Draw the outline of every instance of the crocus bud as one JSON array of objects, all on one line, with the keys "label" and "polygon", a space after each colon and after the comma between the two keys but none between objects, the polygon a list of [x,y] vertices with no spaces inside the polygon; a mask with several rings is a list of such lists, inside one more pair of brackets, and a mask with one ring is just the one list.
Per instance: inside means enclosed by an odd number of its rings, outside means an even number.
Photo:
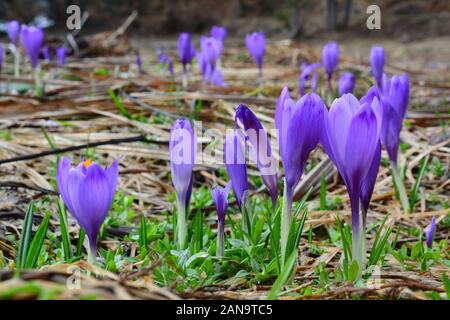
[{"label": "crocus bud", "polygon": [[316,88],[317,84],[317,73],[315,70],[321,65],[318,63],[309,64],[303,63],[302,66],[302,70],[299,82],[299,94],[302,95],[305,93],[305,87],[306,83],[310,78],[311,80],[311,91],[314,92]]},{"label": "crocus bud", "polygon": [[56,50],[57,61],[60,66],[65,65],[66,61],[67,48],[65,47],[58,47]]},{"label": "crocus bud", "polygon": [[262,70],[263,60],[265,53],[265,47],[266,45],[265,36],[263,32],[254,32],[246,35],[246,45],[253,58],[257,65],[260,71],[260,75],[262,74]]},{"label": "crocus bud", "polygon": [[216,64],[216,60],[217,60],[219,56],[219,52],[221,49],[221,45],[219,40],[215,39],[216,38],[202,36],[200,39],[200,44],[201,50],[203,57],[203,63],[211,64],[213,71]]},{"label": "crocus bud", "polygon": [[243,209],[243,201],[248,193],[248,183],[245,152],[245,138],[240,130],[227,130],[224,146],[224,160],[228,175],[231,181],[235,196],[239,207],[242,212]]},{"label": "crocus bud", "polygon": [[371,105],[367,103],[361,104],[353,95],[348,93],[343,95],[341,98],[334,100],[329,112],[326,112],[324,129],[322,135],[321,142],[326,152],[337,168],[346,185],[350,200],[352,213],[353,257],[358,263],[361,271],[363,268],[365,253],[365,234],[361,217],[359,210],[359,204],[362,185],[368,174],[370,168],[369,164],[373,162],[377,152],[379,143],[379,128],[376,111],[379,107],[372,106],[374,104],[380,104],[378,98],[374,98]]},{"label": "crocus bud", "polygon": [[85,161],[74,167],[71,166],[71,161],[64,156],[60,161],[57,168],[56,180],[61,197],[68,209],[88,236],[90,249],[90,256],[95,259],[96,249],[99,231],[112,203],[118,179],[118,165],[116,161],[108,168],[103,168],[98,164],[89,160]]},{"label": "crocus bud", "polygon": [[329,81],[331,79],[334,71],[339,61],[339,47],[337,43],[335,42],[328,42],[323,48],[322,53],[322,57],[323,65],[328,76]]},{"label": "crocus bud", "polygon": [[191,38],[189,33],[181,33],[178,40],[179,57],[181,62],[185,70],[187,64],[190,64],[195,54],[195,49],[193,43],[191,42]]},{"label": "crocus bud", "polygon": [[384,48],[379,46],[375,46],[371,48],[370,58],[371,68],[372,74],[375,79],[378,86],[381,86],[381,83],[385,61],[385,55]]},{"label": "crocus bud", "polygon": [[19,37],[20,31],[20,25],[18,21],[11,21],[7,23],[6,30],[9,38],[12,44],[13,43],[16,47],[18,44]]},{"label": "crocus bud", "polygon": [[23,25],[22,28],[22,44],[26,52],[30,59],[31,64],[33,68],[37,67],[39,60],[38,61],[40,51],[42,46],[44,42],[44,32],[39,28],[31,26],[30,27]]},{"label": "crocus bud", "polygon": [[393,76],[390,81],[385,80],[384,85],[382,109],[383,109],[382,116],[381,140],[391,160],[396,166],[397,162],[400,134],[406,112],[409,99],[409,77],[405,74],[402,76]]},{"label": "crocus bud", "polygon": [[187,229],[187,225],[186,221],[189,208],[189,204],[192,192],[193,176],[193,169],[195,165],[195,161],[197,150],[197,137],[188,120],[184,119],[176,120],[171,130],[169,147],[170,157],[171,176],[177,197],[177,236],[180,249],[184,249],[186,244]]},{"label": "crocus bud", "polygon": [[353,93],[354,88],[355,84],[355,77],[352,73],[348,72],[344,72],[339,79],[338,84],[338,92],[339,96],[341,96],[346,93]]},{"label": "crocus bud", "polygon": [[212,37],[221,41],[222,43],[225,38],[227,34],[227,31],[225,27],[216,26],[212,26],[211,31],[211,37]]},{"label": "crocus bud", "polygon": [[433,239],[436,227],[436,218],[437,217],[433,216],[430,225],[429,224],[425,230],[426,239],[426,243],[428,248],[432,248]]},{"label": "crocus bud", "polygon": [[262,179],[268,190],[272,200],[273,209],[276,205],[278,194],[277,163],[272,153],[269,137],[255,114],[245,105],[242,104],[237,107],[235,118],[236,127],[239,127],[239,122],[244,126],[246,139],[250,147],[249,152],[252,159],[256,164],[260,172]]},{"label": "crocus bud", "polygon": [[231,181],[230,180],[225,188],[215,187],[212,191],[212,197],[216,208],[218,220],[217,251],[219,257],[224,256],[224,235],[225,217],[228,207],[228,197],[231,185]]}]

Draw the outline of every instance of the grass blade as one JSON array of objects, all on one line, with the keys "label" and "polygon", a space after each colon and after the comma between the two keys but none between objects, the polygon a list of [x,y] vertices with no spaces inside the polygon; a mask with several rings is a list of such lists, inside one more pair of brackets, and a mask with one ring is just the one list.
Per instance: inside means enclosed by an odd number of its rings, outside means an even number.
[{"label": "grass blade", "polygon": [[47,212],[38,228],[30,245],[25,264],[25,268],[30,269],[35,267],[42,247],[46,236],[49,225],[50,217],[50,212]]},{"label": "grass blade", "polygon": [[139,244],[142,255],[145,255],[147,251],[148,238],[147,235],[147,226],[145,217],[142,213],[141,217],[141,221],[139,231]]},{"label": "grass blade", "polygon": [[426,170],[428,163],[430,155],[428,154],[423,160],[420,169],[416,180],[412,190],[411,193],[409,201],[410,208],[410,212],[412,212],[414,208],[415,203],[417,199],[417,195],[419,190],[420,184]]},{"label": "grass blade", "polygon": [[131,116],[129,112],[128,112],[120,99],[115,93],[112,88],[109,88],[108,90],[108,94],[109,94],[113,102],[118,109],[121,115],[125,116],[126,118],[131,119]]},{"label": "grass blade", "polygon": [[297,259],[298,252],[295,249],[289,256],[285,263],[281,273],[273,285],[267,297],[268,300],[273,300],[277,298],[279,294],[281,289],[289,279],[289,277],[291,273]]},{"label": "grass blade", "polygon": [[72,259],[73,255],[71,247],[70,236],[68,232],[67,213],[65,207],[63,203],[60,199],[57,200],[58,206],[58,210],[60,226],[61,234],[61,238],[63,249],[63,261],[68,261]]},{"label": "grass blade", "polygon": [[35,208],[33,202],[30,202],[26,213],[24,219],[23,223],[22,230],[20,237],[18,252],[16,261],[17,269],[22,269],[25,267],[26,259],[29,247],[31,237],[32,227],[32,222]]},{"label": "grass blade", "polygon": [[80,229],[77,244],[76,249],[75,256],[78,257],[82,255],[82,252],[84,240],[86,234],[84,230],[81,227]]},{"label": "grass blade", "polygon": [[327,209],[326,198],[326,182],[324,174],[322,173],[321,177],[320,192],[320,210],[325,210]]}]

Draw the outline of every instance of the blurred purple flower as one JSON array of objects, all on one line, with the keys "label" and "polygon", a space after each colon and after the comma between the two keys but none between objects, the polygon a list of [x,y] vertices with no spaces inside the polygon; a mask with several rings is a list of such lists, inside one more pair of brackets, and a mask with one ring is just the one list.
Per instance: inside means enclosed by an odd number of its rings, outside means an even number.
[{"label": "blurred purple flower", "polygon": [[227,35],[227,31],[225,27],[217,26],[212,26],[210,34],[211,34],[211,37],[215,38],[223,42],[225,38]]},{"label": "blurred purple flower", "polygon": [[437,217],[433,216],[430,225],[427,226],[425,230],[426,239],[426,243],[428,248],[432,248],[432,245],[435,231],[436,227],[436,218]]},{"label": "blurred purple flower", "polygon": [[302,66],[302,70],[299,82],[299,95],[303,95],[305,92],[305,87],[306,83],[310,78],[311,80],[311,90],[313,93],[316,89],[317,85],[317,74],[316,70],[320,65],[320,63],[315,63],[309,64],[303,63]]},{"label": "blurred purple flower", "polygon": [[231,185],[231,181],[230,180],[225,188],[216,187],[212,189],[212,197],[215,204],[218,219],[217,244],[217,256],[222,257],[224,254],[224,237],[225,217],[228,207],[228,197]]},{"label": "blurred purple flower", "polygon": [[60,66],[61,64],[61,66],[66,64],[66,60],[67,48],[65,47],[58,47],[56,50],[57,61]]},{"label": "blurred purple flower", "polygon": [[3,60],[3,45],[4,44],[0,43],[0,72],[1,72]]},{"label": "blurred purple flower", "polygon": [[191,38],[189,33],[181,33],[178,40],[179,57],[181,62],[182,63],[184,72],[185,72],[187,63],[188,64],[190,64],[195,54],[195,50],[194,45],[191,41]]},{"label": "blurred purple flower", "polygon": [[273,155],[270,144],[270,140],[266,132],[254,113],[244,104],[240,104],[236,111],[235,118],[236,128],[239,128],[239,122],[243,125],[245,132],[246,140],[249,144],[249,153],[252,159],[256,164],[260,172],[262,179],[268,190],[272,200],[273,208],[276,208],[276,204],[278,195],[277,163]]},{"label": "blurred purple flower", "polygon": [[344,72],[340,77],[338,83],[338,92],[339,96],[341,96],[346,93],[353,93],[354,88],[355,84],[355,77],[352,73],[348,72]]},{"label": "blurred purple flower", "polygon": [[334,71],[339,61],[339,47],[337,43],[335,42],[328,42],[323,48],[322,53],[322,57],[323,65],[328,76],[328,79],[331,80]]},{"label": "blurred purple flower", "polygon": [[383,77],[383,85],[382,83],[383,90],[382,115],[381,140],[392,162],[397,165],[398,152],[400,135],[408,104],[410,87],[408,75],[405,74],[401,76],[394,75],[390,81],[387,77]]},{"label": "blurred purple flower", "polygon": [[48,46],[44,46],[41,50],[44,60],[48,61],[49,63],[51,60],[50,48]]},{"label": "blurred purple flower", "polygon": [[168,70],[170,75],[173,76],[174,74],[174,69],[173,60],[171,59],[169,59],[168,64]]},{"label": "blurred purple flower", "polygon": [[245,138],[240,130],[234,130],[230,131],[227,131],[224,146],[224,160],[229,178],[232,182],[232,185],[238,205],[241,211],[243,210],[242,203],[248,195],[248,183],[245,152]]},{"label": "blurred purple flower", "polygon": [[197,137],[190,124],[187,119],[177,119],[171,129],[169,146],[171,174],[172,182],[176,191],[178,207],[177,233],[180,249],[184,249],[186,244],[187,228],[186,220],[192,191],[193,177],[193,171],[195,164],[195,160],[197,152]]},{"label": "blurred purple flower", "polygon": [[255,61],[260,72],[260,78],[262,74],[263,57],[264,58],[265,53],[265,49],[266,43],[265,36],[263,32],[254,32],[246,35],[246,45],[254,60]]},{"label": "blurred purple flower", "polygon": [[345,182],[350,199],[352,213],[353,255],[359,264],[361,271],[363,268],[363,262],[365,254],[364,249],[364,232],[363,223],[365,219],[360,220],[359,203],[361,195],[361,189],[364,181],[369,173],[370,167],[368,164],[372,164],[378,150],[379,144],[379,126],[376,111],[380,109],[378,98],[373,98],[372,105],[365,103],[361,104],[352,94],[348,93],[337,99],[332,104],[329,112],[326,112],[324,129],[322,135],[321,142],[326,152],[337,168]]},{"label": "blurred purple flower", "polygon": [[60,195],[68,209],[78,222],[88,236],[90,249],[90,254],[95,258],[98,236],[100,228],[111,206],[114,196],[118,179],[118,166],[117,161],[114,161],[111,167],[103,169],[99,164],[87,160],[81,163],[76,167],[71,167],[71,162],[67,157],[62,157],[58,165],[56,179]]},{"label": "blurred purple flower", "polygon": [[165,54],[161,48],[157,48],[156,51],[159,65],[160,64],[166,64],[168,60],[168,58],[167,54]]},{"label": "blurred purple flower", "polygon": [[375,79],[378,86],[381,86],[381,83],[385,61],[385,55],[384,48],[380,46],[375,46],[371,48],[371,49],[370,57],[371,69],[372,74]]},{"label": "blurred purple flower", "polygon": [[31,64],[33,68],[37,67],[39,60],[38,61],[40,51],[42,46],[44,42],[44,33],[42,29],[35,27],[31,26],[31,27],[23,25],[22,28],[22,44],[25,50],[30,59]]},{"label": "blurred purple flower", "polygon": [[19,38],[20,30],[20,25],[18,21],[11,21],[7,23],[6,30],[9,38],[12,44],[13,43],[17,48]]},{"label": "blurred purple flower", "polygon": [[211,83],[216,86],[221,87],[225,87],[229,85],[223,80],[223,77],[221,73],[218,69],[215,69],[212,74],[211,77]]},{"label": "blurred purple flower", "polygon": [[212,69],[213,70],[214,70],[221,48],[221,42],[215,38],[203,36],[200,39],[200,45],[201,51],[203,58],[203,63],[205,63],[211,65]]}]

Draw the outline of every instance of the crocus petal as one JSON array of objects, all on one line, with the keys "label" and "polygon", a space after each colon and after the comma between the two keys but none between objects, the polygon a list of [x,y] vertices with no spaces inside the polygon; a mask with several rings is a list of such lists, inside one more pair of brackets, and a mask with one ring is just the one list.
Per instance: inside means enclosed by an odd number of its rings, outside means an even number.
[{"label": "crocus petal", "polygon": [[195,54],[195,49],[190,37],[189,33],[181,33],[178,40],[179,57],[181,62],[184,66],[191,63],[192,59]]},{"label": "crocus petal", "polygon": [[57,60],[59,65],[64,65],[66,63],[66,59],[67,49],[64,47],[60,47],[56,49]]},{"label": "crocus petal", "polygon": [[224,146],[224,160],[229,177],[232,182],[232,185],[239,208],[242,209],[242,200],[245,194],[248,190],[248,185],[244,142],[245,138],[239,130],[233,130],[231,131],[227,131]]},{"label": "crocus petal", "polygon": [[225,188],[223,188],[217,187],[212,190],[212,195],[215,205],[218,217],[219,224],[220,224],[224,225],[225,221],[225,216],[228,206],[228,197],[231,186],[231,181],[229,181]]},{"label": "crocus petal", "polygon": [[378,144],[372,161],[367,174],[362,183],[361,188],[361,202],[363,213],[363,225],[365,225],[365,219],[374,188],[379,169],[381,158],[381,145],[378,141]]},{"label": "crocus petal", "polygon": [[278,183],[276,167],[276,161],[273,156],[268,135],[254,113],[245,105],[242,104],[237,107],[235,118],[236,125],[238,128],[238,119],[242,124],[246,132],[246,138],[249,143],[250,156],[257,166],[261,174],[263,181],[270,193],[274,207],[278,196]]},{"label": "crocus petal", "polygon": [[290,99],[289,90],[287,86],[284,86],[277,100],[275,112],[275,126],[280,132],[282,125],[282,118],[283,110],[286,100]]},{"label": "crocus petal", "polygon": [[18,21],[11,21],[7,23],[6,30],[9,38],[12,44],[13,43],[16,47],[18,44],[19,37],[20,31],[20,25]]},{"label": "crocus petal", "polygon": [[339,47],[337,43],[335,42],[328,42],[323,48],[322,53],[322,57],[323,65],[327,74],[329,79],[331,79],[333,73],[338,63],[339,59]]},{"label": "crocus petal", "polygon": [[216,26],[212,26],[211,31],[211,35],[212,37],[217,39],[223,42],[223,41],[227,34],[227,31],[225,27]]},{"label": "crocus petal", "polygon": [[262,69],[263,59],[265,52],[265,37],[264,33],[260,32],[254,32],[246,35],[246,45],[253,58],[257,65],[257,66],[260,70]]},{"label": "crocus petal", "polygon": [[378,86],[381,86],[382,82],[383,68],[384,68],[385,58],[384,48],[379,46],[375,46],[371,48],[370,58],[372,75],[373,75],[375,79]]},{"label": "crocus petal", "polygon": [[34,68],[38,65],[39,59],[38,61],[40,51],[42,46],[44,42],[44,33],[41,28],[34,27],[22,26],[22,43],[26,53],[29,56],[32,67]]},{"label": "crocus petal", "polygon": [[433,216],[430,225],[429,224],[425,230],[426,240],[427,246],[428,248],[432,248],[432,244],[435,231],[436,227],[436,218],[437,217]]},{"label": "crocus petal", "polygon": [[353,93],[354,88],[355,84],[355,77],[352,73],[348,72],[344,72],[339,79],[338,84],[338,92],[339,96],[341,96],[346,93]]}]

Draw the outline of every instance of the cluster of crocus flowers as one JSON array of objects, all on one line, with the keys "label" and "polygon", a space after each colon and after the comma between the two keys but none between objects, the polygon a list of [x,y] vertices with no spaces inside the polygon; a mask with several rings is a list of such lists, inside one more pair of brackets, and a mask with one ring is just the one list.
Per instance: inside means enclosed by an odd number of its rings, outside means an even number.
[{"label": "cluster of crocus flowers", "polygon": [[304,94],[307,81],[311,80],[310,84],[310,88],[311,92],[315,92],[317,87],[318,78],[318,74],[316,69],[320,66],[320,63],[314,63],[310,64],[302,63],[301,69],[302,69],[299,82],[299,94],[300,96]]},{"label": "cluster of crocus flowers", "polygon": [[285,176],[284,192],[283,197],[283,206],[281,220],[281,237],[280,241],[282,264],[285,262],[287,241],[291,224],[292,212],[291,214],[294,191],[300,180],[310,153],[315,149],[319,142],[323,125],[324,115],[326,111],[326,107],[320,97],[314,93],[309,93],[303,96],[296,102],[290,98],[288,88],[284,87],[278,99],[275,112],[275,126],[278,131],[278,139],[280,154]]},{"label": "cluster of crocus flowers", "polygon": [[193,176],[193,169],[195,165],[195,160],[197,152],[197,137],[188,120],[184,119],[176,120],[171,130],[169,146],[171,174],[172,182],[175,188],[177,199],[177,212],[176,233],[179,249],[185,249],[187,242],[187,217],[189,210],[189,205],[192,192]]},{"label": "cluster of crocus flowers", "polygon": [[187,64],[191,64],[192,60],[195,55],[195,49],[194,45],[191,40],[190,34],[188,33],[181,33],[179,36],[178,43],[179,57],[181,64],[182,62],[183,68],[182,84],[185,88],[187,85],[187,80],[188,82],[187,73]]},{"label": "cluster of crocus flowers", "polygon": [[89,241],[89,256],[91,262],[95,261],[96,251],[99,232],[102,224],[105,219],[110,208],[113,200],[118,180],[118,164],[115,160],[110,167],[103,168],[97,163],[87,160],[81,163],[77,167],[72,167],[71,162],[68,158],[62,157],[58,165],[56,179],[58,187],[61,197],[69,211],[75,218],[81,227],[85,231]]},{"label": "cluster of crocus flowers", "polygon": [[230,191],[231,185],[231,181],[229,181],[225,188],[217,187],[213,188],[212,192],[211,192],[214,203],[216,208],[217,214],[218,223],[217,234],[217,257],[224,257],[224,244],[225,236],[224,232],[225,224],[225,218],[228,207],[228,196]]},{"label": "cluster of crocus flowers", "polygon": [[339,60],[339,45],[335,42],[329,42],[323,47],[322,54],[322,60],[323,66],[326,72],[328,77],[328,80],[330,91],[332,87],[331,84],[331,80],[334,72],[338,64]]},{"label": "cluster of crocus flowers", "polygon": [[371,48],[370,57],[371,70],[372,74],[376,81],[376,84],[380,87],[382,82],[383,70],[385,62],[385,57],[384,48],[379,46],[375,46]]},{"label": "cluster of crocus flowers", "polygon": [[263,60],[265,53],[266,42],[265,38],[265,34],[262,32],[252,32],[254,33],[247,34],[245,39],[246,45],[248,50],[252,56],[259,70],[259,75],[260,83],[262,83],[262,74]]},{"label": "cluster of crocus flowers", "polygon": [[346,185],[350,200],[352,216],[352,232],[353,242],[352,257],[358,264],[360,273],[364,268],[365,252],[365,216],[361,213],[359,204],[366,180],[375,178],[378,171],[378,165],[373,168],[372,163],[380,151],[379,145],[380,125],[380,100],[375,96],[362,104],[351,94],[344,94],[343,96],[335,100],[326,114],[324,128],[322,135],[321,142],[326,152],[337,168]]},{"label": "cluster of crocus flowers", "polygon": [[345,71],[340,77],[338,81],[338,95],[341,96],[346,93],[353,93],[354,88],[355,84],[355,77],[351,72]]}]

